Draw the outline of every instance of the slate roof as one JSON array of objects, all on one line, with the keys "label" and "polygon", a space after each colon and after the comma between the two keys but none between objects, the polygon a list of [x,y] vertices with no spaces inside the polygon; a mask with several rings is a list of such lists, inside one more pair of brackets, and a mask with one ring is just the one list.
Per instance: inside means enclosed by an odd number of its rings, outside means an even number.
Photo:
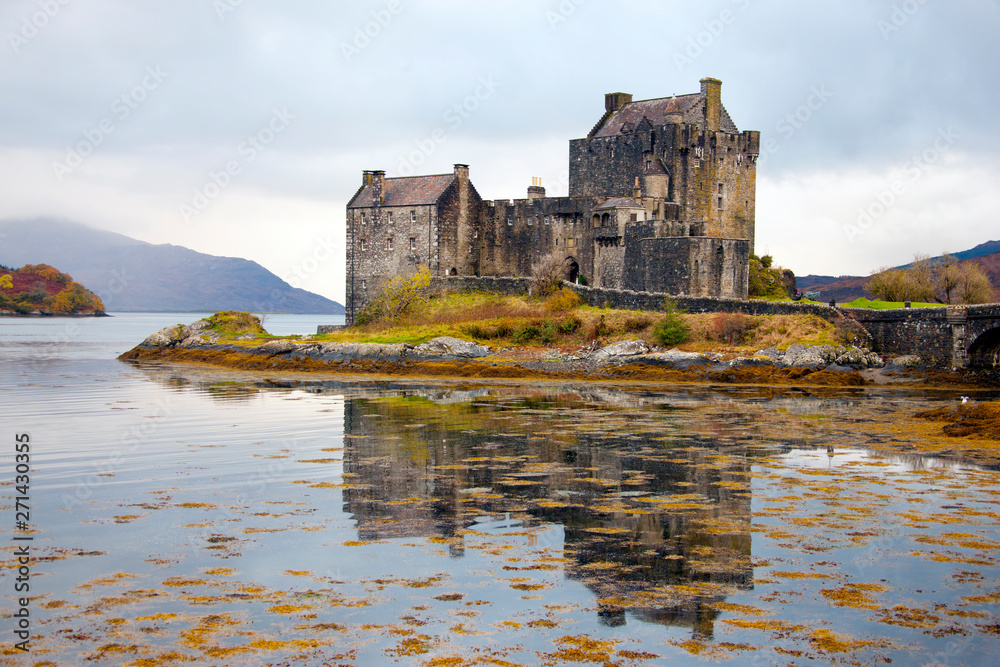
[{"label": "slate roof", "polygon": [[[434,205],[456,178],[454,174],[437,175],[408,177],[386,178],[384,182],[383,201],[382,205],[387,207],[398,206]],[[361,189],[348,205],[348,208],[366,208],[376,205],[374,184],[368,184]]]},{"label": "slate roof", "polygon": [[[682,115],[683,122],[696,123],[702,119],[701,109],[705,100],[701,93],[691,94],[631,102],[612,114],[592,136],[597,137],[608,137],[650,128],[648,126],[658,127],[668,122],[667,116],[673,114]],[[739,132],[724,107],[722,112],[721,127],[724,131],[735,133]]]},{"label": "slate roof", "polygon": [[600,210],[622,208],[627,208],[644,209],[644,206],[633,199],[629,197],[611,198],[593,209],[596,210]]}]

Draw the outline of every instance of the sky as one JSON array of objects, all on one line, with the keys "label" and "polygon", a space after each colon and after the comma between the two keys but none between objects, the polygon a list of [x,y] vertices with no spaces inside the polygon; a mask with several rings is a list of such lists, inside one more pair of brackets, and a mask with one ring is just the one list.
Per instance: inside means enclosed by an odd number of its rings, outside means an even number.
[{"label": "sky", "polygon": [[503,0],[385,0],[348,2],[321,0],[1,0],[0,16],[0,219],[62,218],[146,240],[256,261],[293,285],[344,302],[344,207],[360,185],[362,170],[383,169],[390,176],[450,173],[455,163],[470,164],[472,181],[485,199],[523,198],[533,176],[542,178],[550,196],[567,193],[568,140],[585,136],[604,112],[604,93],[622,91],[642,100],[698,91],[702,77],[721,78],[723,102],[739,129],[763,132],[757,187],[756,251],[801,275],[867,275],[879,267],[907,263],[917,253],[957,252],[1000,237],[1000,141],[995,124],[1000,102],[1000,2],[996,0]]}]

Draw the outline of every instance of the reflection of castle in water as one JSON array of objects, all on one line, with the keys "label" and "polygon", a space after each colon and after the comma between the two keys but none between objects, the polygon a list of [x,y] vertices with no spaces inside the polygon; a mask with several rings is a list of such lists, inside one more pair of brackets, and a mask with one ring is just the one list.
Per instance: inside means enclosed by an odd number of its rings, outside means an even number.
[{"label": "reflection of castle in water", "polygon": [[[688,434],[672,440],[661,437],[675,416],[660,410],[604,412],[602,419],[621,418],[621,428],[609,429],[577,420],[587,406],[579,401],[524,398],[438,405],[417,397],[348,400],[345,405],[345,510],[354,515],[361,540],[422,536],[451,538],[453,557],[463,554],[461,533],[483,515],[511,512],[528,528],[550,522],[564,526],[567,576],[581,581],[597,594],[602,620],[609,624],[624,624],[627,610],[649,622],[690,626],[710,636],[715,613],[709,606],[736,590],[752,588],[749,478],[750,464],[737,447],[724,447],[716,440]],[[658,424],[659,434],[649,432],[648,424]]]}]

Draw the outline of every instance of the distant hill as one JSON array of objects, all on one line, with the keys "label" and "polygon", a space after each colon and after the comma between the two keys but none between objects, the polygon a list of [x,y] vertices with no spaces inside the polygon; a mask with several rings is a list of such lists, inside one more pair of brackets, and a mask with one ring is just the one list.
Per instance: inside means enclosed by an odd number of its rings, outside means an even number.
[{"label": "distant hill", "polygon": [[[822,301],[836,300],[838,302],[848,302],[861,297],[870,299],[874,297],[863,289],[868,280],[870,276],[828,276],[809,275],[805,276],[797,276],[797,286],[800,291],[815,291],[820,293]],[[1000,241],[989,241],[968,250],[951,254],[963,262],[973,262],[979,265],[988,276],[995,287],[1000,287]]]},{"label": "distant hill", "polygon": [[46,219],[0,221],[0,264],[16,268],[26,264],[51,264],[66,272],[102,299],[108,311],[205,311],[238,310],[254,312],[344,314],[343,306],[322,296],[293,287],[255,262],[240,258],[212,256],[170,244],[155,245],[112,232],[98,230],[76,223]]}]

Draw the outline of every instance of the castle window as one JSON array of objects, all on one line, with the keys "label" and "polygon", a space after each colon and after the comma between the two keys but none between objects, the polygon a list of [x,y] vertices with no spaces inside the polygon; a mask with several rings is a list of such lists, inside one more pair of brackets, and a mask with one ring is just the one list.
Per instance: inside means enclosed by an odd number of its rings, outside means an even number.
[{"label": "castle window", "polygon": [[637,222],[638,220],[638,214],[634,213],[633,212],[630,216],[630,221],[633,222]]},{"label": "castle window", "polygon": [[723,197],[719,197],[718,200],[718,208],[721,209],[723,208]]},{"label": "castle window", "polygon": [[544,223],[545,225],[549,225],[550,223],[550,216],[548,215],[546,215],[544,219]]},{"label": "castle window", "polygon": [[366,250],[366,241],[365,239],[361,239],[359,244],[359,248],[361,252],[365,252]]},{"label": "castle window", "polygon": [[513,226],[513,217],[509,215],[507,217],[507,225],[509,226]]},{"label": "castle window", "polygon": [[365,280],[361,280],[361,289],[363,289],[363,290],[367,288],[367,281]]},{"label": "castle window", "polygon": [[718,187],[718,193],[721,197],[724,193],[724,184],[720,183]]},{"label": "castle window", "polygon": [[360,216],[361,223],[362,225],[366,224],[366,216],[364,212],[362,212]]},{"label": "castle window", "polygon": [[388,251],[392,251],[393,249],[393,237],[388,237],[386,240],[386,250]]},{"label": "castle window", "polygon": [[601,225],[601,220],[599,215],[595,214],[593,217],[593,227],[598,229]]},{"label": "castle window", "polygon": [[415,237],[410,237],[409,240],[409,247],[410,251],[416,251],[417,248],[416,239]]},{"label": "castle window", "polygon": [[534,223],[534,216],[529,216],[527,222],[528,226],[532,226]]},{"label": "castle window", "polygon": [[417,216],[417,214],[415,210],[414,210],[412,211],[411,212],[411,222],[416,222]]}]

